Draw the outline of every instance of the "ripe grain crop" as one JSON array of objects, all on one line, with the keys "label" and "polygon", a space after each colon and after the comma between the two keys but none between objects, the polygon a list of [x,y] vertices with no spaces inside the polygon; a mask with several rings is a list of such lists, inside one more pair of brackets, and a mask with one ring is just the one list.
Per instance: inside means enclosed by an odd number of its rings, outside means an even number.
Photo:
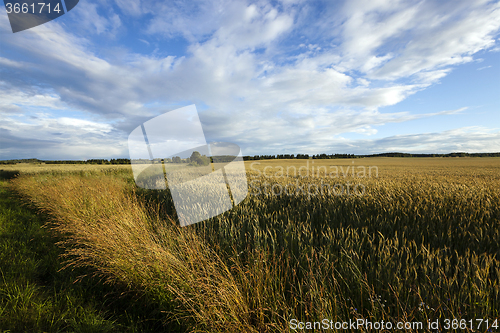
[{"label": "ripe grain crop", "polygon": [[[128,174],[81,173],[77,174],[43,174],[20,177],[12,183],[16,190],[53,215],[52,230],[65,237],[64,245],[69,265],[89,265],[110,281],[123,283],[154,297],[169,321],[174,317],[188,323],[192,331],[227,332],[245,331],[276,332],[292,331],[289,324],[291,319],[313,322],[325,319],[336,321],[363,319],[394,322],[485,318],[491,324],[500,317],[500,158],[366,158],[351,160],[319,160],[313,161],[282,160],[246,162],[249,183],[254,182],[245,201],[230,211],[206,221],[184,228],[176,227],[175,213],[169,192],[135,189]],[[353,194],[303,191],[281,192],[277,189],[291,183],[312,188],[323,185],[345,185],[362,183],[366,192]],[[342,166],[344,171],[351,166],[377,166],[377,175],[360,177],[357,173],[331,173]],[[280,166],[285,170],[291,166],[309,168],[309,175],[280,173]],[[483,326],[478,331],[495,328]]]},{"label": "ripe grain crop", "polygon": [[87,173],[111,174],[122,173],[131,173],[132,170],[130,165],[109,165],[87,164],[47,164],[41,163],[37,164],[29,163],[20,163],[16,164],[6,164],[0,166],[0,170],[8,172],[16,171],[20,174],[30,174],[30,175],[43,173],[48,174],[57,174],[78,173],[82,174]]}]

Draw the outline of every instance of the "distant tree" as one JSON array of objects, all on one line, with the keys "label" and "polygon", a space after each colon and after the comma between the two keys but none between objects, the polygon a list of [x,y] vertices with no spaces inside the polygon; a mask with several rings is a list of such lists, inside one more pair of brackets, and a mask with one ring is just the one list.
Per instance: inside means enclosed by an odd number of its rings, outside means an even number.
[{"label": "distant tree", "polygon": [[210,161],[210,158],[204,155],[201,155],[198,151],[194,151],[189,159],[191,165],[198,166],[205,166],[209,165]]}]

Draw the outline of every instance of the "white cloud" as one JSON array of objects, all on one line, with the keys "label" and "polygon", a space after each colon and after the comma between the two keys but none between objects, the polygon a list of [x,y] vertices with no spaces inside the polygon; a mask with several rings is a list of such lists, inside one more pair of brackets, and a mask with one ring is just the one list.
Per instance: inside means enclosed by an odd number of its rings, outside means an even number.
[{"label": "white cloud", "polygon": [[27,65],[22,62],[13,60],[2,57],[0,57],[0,65],[2,65],[10,67],[23,68],[21,67],[25,66]]},{"label": "white cloud", "polygon": [[47,108],[53,110],[61,109],[65,106],[61,101],[59,96],[54,94],[42,94],[35,92],[21,91],[10,88],[6,82],[0,81],[0,114],[4,112],[14,105],[18,109],[24,109],[32,107],[41,108]]},{"label": "white cloud", "polygon": [[85,1],[78,4],[75,8],[75,12],[72,13],[72,15],[78,16],[79,22],[78,28],[85,30],[86,34],[90,33],[94,33],[99,35],[104,33],[108,33],[114,36],[121,25],[121,21],[119,16],[111,10],[107,9],[107,14],[108,18],[98,13],[98,4],[86,1]]},{"label": "white cloud", "polygon": [[78,128],[83,131],[87,133],[96,133],[105,134],[110,133],[112,129],[111,125],[103,123],[94,122],[82,119],[74,118],[62,117],[57,119],[52,122],[57,126],[62,126],[67,129],[74,128]]},{"label": "white cloud", "polygon": [[490,65],[488,66],[486,66],[478,68],[477,70],[482,70],[493,67]]},{"label": "white cloud", "polygon": [[142,4],[141,0],[115,0],[115,2],[122,11],[124,13],[128,15],[134,16],[138,16],[142,14],[143,14]]},{"label": "white cloud", "polygon": [[167,2],[150,3],[150,6],[155,14],[153,18],[148,24],[147,31],[154,34],[161,34],[167,37],[173,37],[182,36],[192,42],[196,42],[200,39],[214,32],[218,27],[222,25],[223,18],[233,11],[234,9],[242,6],[243,2],[239,1],[223,1],[217,0],[213,1],[203,0],[196,0],[187,2],[178,2],[174,4]]},{"label": "white cloud", "polygon": [[0,115],[0,127],[1,137],[0,156],[18,156],[18,158],[26,158],[35,157],[43,159],[72,158],[106,158],[122,156],[126,156],[126,146],[123,142],[124,137],[109,134],[114,131],[111,125],[79,118],[65,117],[54,118],[51,114],[40,112],[11,115]]},{"label": "white cloud", "polygon": [[370,146],[370,150],[374,153],[376,152],[391,151],[418,153],[438,153],[461,152],[498,152],[500,145],[500,131],[497,129],[491,129],[475,126],[471,126],[435,133],[426,133],[410,135],[399,135],[364,143]]},{"label": "white cloud", "polygon": [[[188,42],[187,53],[182,57],[166,54],[145,55],[124,50],[113,56],[105,55],[93,41],[94,34],[115,34],[117,30],[128,28],[113,10],[101,4],[90,3],[78,5],[82,27],[89,30],[85,38],[77,37],[55,21],[24,34],[6,35],[2,43],[26,55],[22,62],[2,54],[0,66],[11,70],[5,80],[14,85],[12,95],[0,94],[0,106],[5,114],[43,107],[55,110],[70,109],[100,115],[116,122],[116,127],[126,132],[138,125],[134,122],[191,103],[205,106],[201,116],[210,138],[235,141],[260,148],[273,143],[282,148],[319,146],[323,148],[334,142],[347,142],[339,136],[343,133],[377,134],[377,127],[389,122],[404,122],[418,117],[404,112],[382,113],[381,108],[399,103],[411,95],[437,82],[451,72],[454,66],[472,61],[477,51],[493,49],[500,26],[500,3],[484,1],[460,1],[445,4],[435,1],[347,1],[344,6],[327,8],[323,14],[315,12],[309,2],[284,2],[276,4],[260,1],[250,4],[244,1],[203,1],[175,3],[146,3],[115,0],[122,12],[135,18],[148,13],[153,19],[142,21],[142,28],[151,42],[165,38],[185,38]],[[49,118],[38,122],[36,129],[47,128],[70,135],[58,128],[80,126],[83,132],[98,135],[115,135],[113,127],[98,127],[96,122],[87,123],[67,117]],[[32,77],[44,84],[39,85],[16,81],[18,77]],[[20,123],[11,123],[9,130],[15,134],[15,126],[26,126]],[[45,91],[40,86],[50,86],[50,92]],[[428,117],[443,113],[426,113]],[[108,17],[98,14],[108,11]]]},{"label": "white cloud", "polygon": [[[440,6],[430,2],[420,5],[420,10],[417,16],[408,22],[405,29],[410,30],[413,36],[399,51],[399,55],[370,74],[374,78],[391,80],[418,74],[423,83],[432,83],[439,76],[443,76],[442,68],[472,61],[472,55],[478,52],[492,47],[495,43],[495,37],[500,27],[500,3],[471,2],[467,1],[449,3]],[[431,74],[436,71],[436,75]],[[425,80],[430,77],[430,81]]]}]

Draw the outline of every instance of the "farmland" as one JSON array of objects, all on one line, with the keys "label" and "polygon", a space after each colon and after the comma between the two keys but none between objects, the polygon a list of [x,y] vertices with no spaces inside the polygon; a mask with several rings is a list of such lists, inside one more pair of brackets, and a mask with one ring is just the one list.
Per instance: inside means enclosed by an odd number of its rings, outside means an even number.
[{"label": "farmland", "polygon": [[[2,188],[15,200],[29,204],[17,213],[42,212],[47,215],[32,215],[42,220],[60,249],[52,248],[50,254],[63,270],[52,270],[54,276],[67,276],[76,271],[89,276],[79,283],[106,283],[96,289],[112,287],[118,290],[102,301],[120,305],[123,299],[114,294],[127,293],[127,302],[145,303],[156,311],[150,318],[138,308],[133,308],[135,321],[100,309],[98,300],[91,312],[105,330],[133,331],[138,322],[151,322],[152,331],[167,331],[173,327],[185,331],[212,332],[277,332],[292,331],[290,322],[319,322],[325,319],[338,322],[361,319],[377,322],[422,322],[424,328],[412,327],[405,331],[428,331],[427,322],[439,320],[441,331],[498,331],[493,325],[500,315],[500,158],[365,158],[353,159],[245,161],[250,194],[240,205],[221,215],[185,228],[179,227],[169,192],[135,188],[130,166],[44,165],[2,165],[2,175],[18,172],[21,176],[3,181]],[[474,327],[444,329],[445,319],[474,320]],[[7,282],[1,288],[0,312],[8,313],[17,307],[8,302]],[[68,324],[56,323],[43,330],[70,330]],[[479,329],[477,319],[489,319]],[[84,319],[72,314],[73,323]],[[363,326],[358,331],[371,331]]]}]

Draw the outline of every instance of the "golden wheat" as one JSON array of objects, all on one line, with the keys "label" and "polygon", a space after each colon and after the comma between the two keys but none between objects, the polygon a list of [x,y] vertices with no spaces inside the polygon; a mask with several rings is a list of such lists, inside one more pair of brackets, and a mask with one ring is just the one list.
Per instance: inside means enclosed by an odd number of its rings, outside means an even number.
[{"label": "golden wheat", "polygon": [[[246,161],[251,192],[245,201],[229,212],[186,228],[177,228],[169,191],[134,190],[130,172],[111,172],[87,171],[76,174],[43,173],[21,177],[13,182],[14,188],[55,217],[51,226],[63,239],[69,265],[90,265],[109,280],[126,284],[151,296],[161,304],[175,303],[174,308],[164,307],[166,312],[185,321],[192,331],[220,332],[255,331],[291,331],[289,321],[293,318],[304,321],[366,319],[377,321],[426,321],[438,318],[462,319],[489,318],[491,322],[499,317],[500,291],[500,158],[424,159],[367,158],[351,160],[302,160]],[[364,192],[328,192],[330,188],[362,183]],[[291,190],[293,186],[302,186],[304,190]],[[372,175],[362,172],[371,167]]]}]

